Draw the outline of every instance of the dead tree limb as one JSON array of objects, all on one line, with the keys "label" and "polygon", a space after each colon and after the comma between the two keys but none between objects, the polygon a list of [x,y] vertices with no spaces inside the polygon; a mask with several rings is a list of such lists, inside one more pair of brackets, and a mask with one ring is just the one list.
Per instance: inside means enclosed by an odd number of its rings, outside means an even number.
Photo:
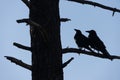
[{"label": "dead tree limb", "polygon": [[67,0],[70,1],[77,2],[82,4],[86,4],[99,7],[104,9],[109,10],[113,12],[112,16],[114,16],[115,11],[116,12],[119,12],[120,14],[120,9],[114,8],[107,6],[104,5],[96,2],[85,0]]},{"label": "dead tree limb", "polygon": [[13,57],[7,56],[5,56],[5,58],[18,65],[29,70],[32,70],[31,65],[29,65],[25,63],[20,60]]},{"label": "dead tree limb", "polygon": [[[19,23],[26,23],[30,25],[32,27],[37,28],[38,32],[39,31],[43,38],[45,43],[49,42],[48,41],[48,38],[47,33],[42,27],[41,25],[29,19],[19,19],[21,20],[16,20],[18,24]],[[32,32],[32,29],[31,30]]]},{"label": "dead tree limb", "polygon": [[63,68],[67,66],[74,58],[75,57],[71,57],[70,59],[63,64],[62,65]]},{"label": "dead tree limb", "polygon": [[102,54],[97,53],[93,52],[95,53],[87,51],[74,48],[65,48],[61,50],[63,51],[62,52],[63,54],[68,53],[73,53],[84,54],[96,57],[100,58],[104,58],[112,60],[115,59],[120,59],[120,56],[113,55],[107,56],[106,56]]},{"label": "dead tree limb", "polygon": [[29,19],[25,18],[26,19],[22,19],[16,20],[18,24],[19,23],[26,23],[34,27],[42,28],[41,27],[41,25]]},{"label": "dead tree limb", "polygon": [[25,46],[15,42],[14,41],[13,45],[19,48],[26,50],[31,51],[31,47]]},{"label": "dead tree limb", "polygon": [[71,21],[71,19],[65,18],[60,18],[60,21],[63,22]]}]

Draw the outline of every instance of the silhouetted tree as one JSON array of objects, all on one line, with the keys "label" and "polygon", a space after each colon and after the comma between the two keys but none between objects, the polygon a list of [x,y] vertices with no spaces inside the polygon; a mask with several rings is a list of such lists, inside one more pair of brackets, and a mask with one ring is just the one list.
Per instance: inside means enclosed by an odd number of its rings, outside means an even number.
[{"label": "silhouetted tree", "polygon": [[[97,57],[111,59],[120,59],[120,57],[112,55],[108,57],[101,54],[97,54],[92,52],[80,50],[75,48],[68,48],[62,49],[61,44],[61,42],[60,37],[61,39],[60,32],[60,22],[65,22],[71,20],[67,18],[61,18],[60,20],[59,11],[59,0],[29,0],[31,1],[26,0],[22,0],[30,10],[29,19],[25,19],[17,20],[18,23],[22,23],[24,22],[30,25],[31,46],[32,47],[29,47],[22,45],[18,43],[14,43],[14,44],[16,47],[30,51],[31,51],[32,55],[32,65],[29,65],[13,57],[7,56],[5,56],[6,58],[14,63],[18,64],[18,65],[23,67],[32,71],[32,80],[63,80],[63,68],[67,66],[73,59],[73,58],[70,59],[64,63],[62,63],[62,54],[64,54],[70,52],[79,53],[90,55]],[[100,7],[104,9],[110,10],[113,11],[113,16],[115,12],[120,12],[120,10],[115,8],[108,7],[101,4],[85,0],[68,0],[78,2],[83,4],[87,4]]]}]

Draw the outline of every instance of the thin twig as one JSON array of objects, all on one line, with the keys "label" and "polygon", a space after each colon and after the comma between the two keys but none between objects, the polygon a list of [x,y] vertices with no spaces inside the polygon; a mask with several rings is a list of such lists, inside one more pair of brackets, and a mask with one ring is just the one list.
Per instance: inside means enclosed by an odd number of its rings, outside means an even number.
[{"label": "thin twig", "polygon": [[23,19],[16,20],[17,22],[18,23],[26,23],[34,27],[42,28],[42,26],[31,20],[27,18]]},{"label": "thin twig", "polygon": [[60,21],[63,22],[71,21],[71,19],[65,18],[60,18]]},{"label": "thin twig", "polygon": [[105,55],[93,52],[91,52],[87,51],[74,48],[66,48],[62,49],[62,53],[64,54],[67,53],[71,53],[84,54],[96,57],[100,58],[104,58],[112,60],[115,59],[120,59],[120,56],[113,55],[107,56],[105,56]]},{"label": "thin twig", "polygon": [[18,65],[29,70],[32,70],[31,67],[32,66],[25,63],[20,60],[13,57],[7,56],[5,56],[5,58]]},{"label": "thin twig", "polygon": [[67,1],[72,1],[77,2],[82,4],[86,4],[99,7],[104,9],[109,10],[113,12],[112,16],[114,16],[115,11],[116,12],[119,12],[120,14],[120,9],[114,8],[107,6],[104,5],[96,2],[85,0],[69,0]]},{"label": "thin twig", "polygon": [[31,47],[25,46],[15,42],[14,41],[13,45],[19,48],[26,50],[31,51]]},{"label": "thin twig", "polygon": [[73,57],[72,57],[62,65],[62,68],[64,68],[75,58]]}]

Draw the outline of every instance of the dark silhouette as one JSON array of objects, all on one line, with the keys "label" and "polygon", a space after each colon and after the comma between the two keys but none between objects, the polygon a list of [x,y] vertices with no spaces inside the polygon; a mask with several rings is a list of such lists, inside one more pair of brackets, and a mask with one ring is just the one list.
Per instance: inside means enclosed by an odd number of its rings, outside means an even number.
[{"label": "dark silhouette", "polygon": [[[65,22],[70,20],[67,18],[60,18],[60,8],[59,4],[60,0],[21,0],[29,9],[29,19],[25,19],[17,20],[18,23],[20,23],[24,22],[30,25],[30,47],[19,44],[18,43],[14,43],[14,46],[31,52],[32,53],[31,58],[31,65],[25,63],[20,60],[13,57],[7,56],[5,56],[7,59],[16,64],[29,70],[31,70],[31,80],[64,80],[64,75],[63,68],[67,66],[73,59],[73,58],[70,59],[64,63],[63,62],[63,53],[72,52],[78,53],[78,54],[82,53],[85,54],[90,55],[101,58],[114,59],[120,59],[120,56],[113,56],[107,57],[103,56],[105,55],[92,53],[93,52],[91,49],[88,39],[88,38],[81,34],[80,30],[75,29],[76,33],[75,37],[74,37],[77,44],[79,48],[83,48],[92,51],[92,52],[84,51],[74,48],[70,48],[62,49],[61,38],[60,34],[61,30],[60,31],[61,26],[61,22]],[[69,1],[73,1],[78,2],[82,4],[86,4],[95,6],[108,10],[113,11],[113,16],[115,12],[120,12],[120,10],[116,8],[109,7],[95,2],[86,0],[67,0]],[[103,46],[104,48],[102,52],[107,52],[106,50],[104,44]],[[100,51],[98,47],[98,49],[95,47],[98,51]],[[109,53],[105,53],[107,54]]]},{"label": "dark silhouette", "polygon": [[95,49],[99,52],[100,51],[106,56],[110,56],[110,55],[106,49],[106,47],[102,41],[97,35],[96,31],[95,30],[91,30],[89,31],[85,31],[89,33],[88,40],[89,38],[91,48]]},{"label": "dark silhouette", "polygon": [[93,52],[89,46],[89,42],[87,37],[82,34],[80,30],[76,29],[73,29],[77,32],[76,33],[74,37],[76,43],[79,48],[82,49],[82,48],[90,50],[92,52]]}]

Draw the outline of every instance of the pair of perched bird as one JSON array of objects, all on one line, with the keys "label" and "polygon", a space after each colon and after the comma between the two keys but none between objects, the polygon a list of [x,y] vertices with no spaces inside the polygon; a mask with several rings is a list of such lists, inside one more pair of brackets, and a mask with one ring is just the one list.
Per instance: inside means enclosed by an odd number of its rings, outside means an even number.
[{"label": "pair of perched bird", "polygon": [[101,39],[97,36],[97,34],[95,30],[85,31],[89,33],[88,37],[84,36],[80,30],[77,29],[73,29],[77,32],[76,33],[74,37],[75,41],[77,45],[80,49],[84,48],[90,50],[91,52],[95,52],[91,49],[97,50],[99,54],[99,51],[103,53],[103,55],[107,56],[111,56],[110,55],[106,49],[105,45],[104,44]]}]

